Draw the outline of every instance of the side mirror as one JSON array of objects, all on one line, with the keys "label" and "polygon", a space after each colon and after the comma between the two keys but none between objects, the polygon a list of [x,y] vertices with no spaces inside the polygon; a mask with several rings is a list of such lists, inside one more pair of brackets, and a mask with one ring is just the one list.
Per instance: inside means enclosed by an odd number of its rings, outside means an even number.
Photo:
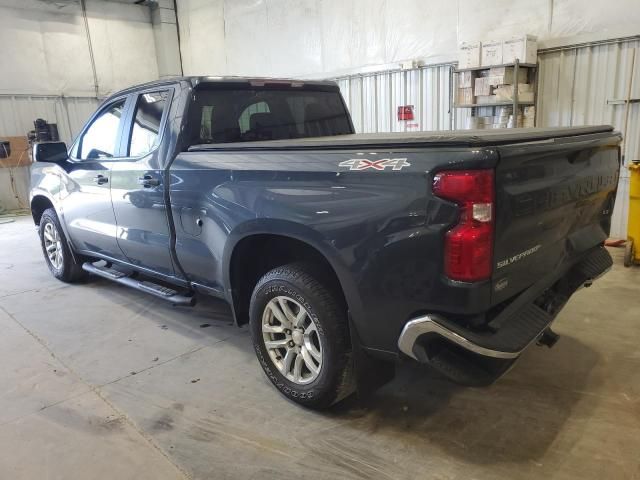
[{"label": "side mirror", "polygon": [[41,142],[33,144],[33,159],[37,162],[60,163],[68,159],[67,148],[65,142]]}]

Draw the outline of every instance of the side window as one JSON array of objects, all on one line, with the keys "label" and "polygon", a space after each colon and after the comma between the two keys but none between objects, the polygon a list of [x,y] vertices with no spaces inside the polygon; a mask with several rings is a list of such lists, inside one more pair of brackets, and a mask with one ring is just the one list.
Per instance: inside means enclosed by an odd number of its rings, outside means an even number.
[{"label": "side window", "polygon": [[118,131],[123,113],[125,102],[125,98],[114,103],[105,110],[96,118],[82,137],[78,144],[77,158],[84,159],[88,159],[111,158],[116,154],[118,142]]},{"label": "side window", "polygon": [[212,130],[212,118],[214,106],[212,105],[203,105],[202,109],[201,118],[200,138],[204,142],[208,142],[213,139]]},{"label": "side window", "polygon": [[132,157],[136,157],[144,155],[148,153],[158,145],[160,128],[163,113],[167,105],[168,91],[147,93],[139,95],[137,102],[133,119],[130,141],[128,152],[128,156]]},{"label": "side window", "polygon": [[261,102],[254,103],[250,105],[243,111],[239,117],[238,122],[241,134],[244,134],[249,131],[252,127],[251,122],[251,118],[253,114],[260,113],[270,113],[269,107],[267,103],[263,101],[259,101]]}]

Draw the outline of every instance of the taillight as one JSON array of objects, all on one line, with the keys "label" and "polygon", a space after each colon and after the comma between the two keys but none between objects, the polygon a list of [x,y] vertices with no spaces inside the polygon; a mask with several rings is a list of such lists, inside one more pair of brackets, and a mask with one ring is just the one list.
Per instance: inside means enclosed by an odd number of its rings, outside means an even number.
[{"label": "taillight", "polygon": [[447,276],[454,280],[469,282],[484,280],[490,278],[492,271],[492,256],[494,229],[494,201],[495,195],[493,170],[460,170],[441,172],[435,175],[433,183],[433,193],[437,196],[458,203],[460,210],[460,216],[459,223],[445,234],[445,254],[444,269]]}]

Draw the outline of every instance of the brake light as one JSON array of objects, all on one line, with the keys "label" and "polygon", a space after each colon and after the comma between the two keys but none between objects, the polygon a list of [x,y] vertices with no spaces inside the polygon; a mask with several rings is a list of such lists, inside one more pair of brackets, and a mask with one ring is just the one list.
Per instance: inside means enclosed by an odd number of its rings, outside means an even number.
[{"label": "brake light", "polygon": [[469,282],[485,280],[491,277],[492,269],[492,255],[495,220],[494,219],[494,202],[495,194],[493,170],[460,170],[439,172],[433,179],[433,193],[437,196],[457,203],[460,208],[460,218],[458,224],[446,233],[445,240],[445,254],[444,269],[447,276],[454,280]]}]

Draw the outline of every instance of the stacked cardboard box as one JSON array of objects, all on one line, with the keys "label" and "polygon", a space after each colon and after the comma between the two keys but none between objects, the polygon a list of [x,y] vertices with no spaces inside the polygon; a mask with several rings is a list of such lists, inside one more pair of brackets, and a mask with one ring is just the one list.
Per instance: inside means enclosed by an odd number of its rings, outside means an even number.
[{"label": "stacked cardboard box", "polygon": [[481,66],[486,66],[501,65],[503,62],[503,41],[489,41],[487,42],[482,42],[481,49]]},{"label": "stacked cardboard box", "polygon": [[[514,97],[514,85],[498,85],[494,91],[498,101],[502,102],[507,101],[513,101]],[[532,84],[521,83],[517,85],[518,93],[518,100],[521,102],[532,102],[534,99],[534,93],[532,89]]]},{"label": "stacked cardboard box", "polygon": [[530,35],[525,35],[506,40],[503,42],[502,55],[503,63],[514,63],[517,58],[520,63],[536,64],[537,60],[537,37]]},{"label": "stacked cardboard box", "polygon": [[468,42],[466,43],[461,43],[458,50],[458,68],[462,69],[479,67],[481,64],[481,42]]},{"label": "stacked cardboard box", "polygon": [[524,110],[523,117],[523,122],[522,126],[528,128],[534,127],[535,125],[535,106],[526,106],[528,107],[524,107],[523,112]]},{"label": "stacked cardboard box", "polygon": [[475,98],[473,92],[473,88],[458,88],[458,94],[456,102],[459,105],[467,105],[475,103]]},{"label": "stacked cardboard box", "polygon": [[472,80],[473,76],[471,71],[458,72],[458,82],[457,84],[458,88],[456,102],[459,105],[464,105],[473,104],[475,101],[473,90],[473,82]]},{"label": "stacked cardboard box", "polygon": [[458,73],[458,87],[462,88],[466,88],[473,87],[472,77],[473,79],[472,71],[464,71]]},{"label": "stacked cardboard box", "polygon": [[522,64],[535,64],[537,60],[537,38],[530,35],[523,35],[506,40],[487,41],[480,43],[462,43],[459,52],[459,69],[474,69],[470,71],[458,72],[456,99],[458,105],[475,105],[476,107],[471,116],[465,120],[467,128],[502,128],[518,126],[530,127],[535,125],[535,107],[520,108],[514,113],[511,104],[503,107],[495,104],[513,102],[516,88],[519,102],[526,103],[535,101],[533,85],[529,84],[531,68],[519,67],[517,75],[514,66],[505,66],[518,61]]},{"label": "stacked cardboard box", "polygon": [[490,95],[480,95],[476,96],[476,102],[478,105],[487,104],[494,104],[498,101],[496,97],[496,95],[488,94]]},{"label": "stacked cardboard box", "polygon": [[[490,84],[495,86],[516,83],[514,80],[515,72],[514,67],[493,67],[488,70],[488,75]],[[525,83],[527,82],[527,71],[525,67],[518,70],[517,83]]]},{"label": "stacked cardboard box", "polygon": [[474,90],[474,94],[477,96],[486,96],[491,95],[492,91],[490,82],[489,81],[489,77],[479,77],[475,79]]}]

